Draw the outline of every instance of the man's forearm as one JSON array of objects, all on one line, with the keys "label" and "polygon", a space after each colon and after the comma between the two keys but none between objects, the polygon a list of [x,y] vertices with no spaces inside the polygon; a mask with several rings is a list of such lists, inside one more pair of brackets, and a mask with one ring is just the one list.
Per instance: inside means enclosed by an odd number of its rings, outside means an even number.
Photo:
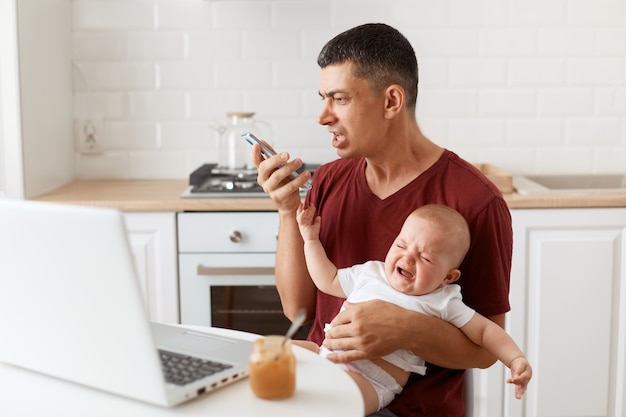
[{"label": "man's forearm", "polygon": [[[408,349],[432,364],[452,369],[465,369],[473,367],[486,368],[495,362],[496,358],[480,347],[473,343],[457,328],[443,320],[412,311],[382,300],[372,300],[364,302],[343,304],[346,308],[333,319],[331,328],[326,334],[324,345],[334,352],[327,357],[334,362],[349,362],[354,360],[381,357],[399,349]],[[501,326],[504,321],[504,315],[491,318]]]},{"label": "man's forearm", "polygon": [[294,319],[299,309],[303,308],[307,309],[309,319],[314,316],[316,291],[313,283],[309,276],[304,259],[303,243],[296,220],[295,212],[291,213],[281,213],[275,267],[276,286],[280,296],[284,313],[290,320]]},{"label": "man's forearm", "polygon": [[[409,337],[408,344],[414,352],[427,361],[439,366],[451,369],[486,368],[492,365],[497,359],[496,357],[483,348],[475,344],[466,337],[460,329],[445,321],[417,313],[419,317],[416,324],[413,320],[413,326],[408,322],[409,328],[413,327],[414,331]],[[488,317],[500,326],[504,327],[504,315]]]}]

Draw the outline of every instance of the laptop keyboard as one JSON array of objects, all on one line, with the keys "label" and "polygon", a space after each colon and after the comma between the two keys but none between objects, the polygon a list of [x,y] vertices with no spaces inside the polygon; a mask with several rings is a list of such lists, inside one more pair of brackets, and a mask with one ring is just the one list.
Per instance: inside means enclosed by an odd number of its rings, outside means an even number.
[{"label": "laptop keyboard", "polygon": [[217,362],[162,350],[158,350],[163,370],[165,374],[166,382],[182,386],[232,367],[232,365]]}]

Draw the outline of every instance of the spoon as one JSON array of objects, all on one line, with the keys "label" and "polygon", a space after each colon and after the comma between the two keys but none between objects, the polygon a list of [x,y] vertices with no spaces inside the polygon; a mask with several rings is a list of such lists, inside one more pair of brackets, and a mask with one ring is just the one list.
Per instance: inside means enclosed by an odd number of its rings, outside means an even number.
[{"label": "spoon", "polygon": [[289,338],[290,340],[295,333],[299,328],[300,328],[304,321],[306,317],[306,310],[303,308],[299,310],[295,319],[290,326],[282,343],[283,346]]}]

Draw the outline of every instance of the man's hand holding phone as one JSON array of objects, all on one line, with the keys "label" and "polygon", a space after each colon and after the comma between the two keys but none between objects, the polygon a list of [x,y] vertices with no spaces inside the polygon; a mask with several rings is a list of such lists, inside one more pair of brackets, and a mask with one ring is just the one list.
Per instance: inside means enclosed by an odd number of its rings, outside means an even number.
[{"label": "man's hand holding phone", "polygon": [[298,158],[288,162],[289,154],[285,152],[277,153],[266,143],[257,138],[252,133],[243,134],[241,137],[253,146],[252,160],[258,169],[258,175],[257,182],[278,206],[279,210],[296,210],[301,201],[299,189],[310,189],[311,185],[311,175],[309,171],[297,172],[303,167],[303,162]]}]

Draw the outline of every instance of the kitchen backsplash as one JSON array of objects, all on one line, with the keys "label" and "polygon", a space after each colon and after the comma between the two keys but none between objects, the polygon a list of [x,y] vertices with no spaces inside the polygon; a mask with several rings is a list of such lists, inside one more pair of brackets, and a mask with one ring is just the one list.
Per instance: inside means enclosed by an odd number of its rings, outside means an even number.
[{"label": "kitchen backsplash", "polygon": [[[416,51],[420,68],[417,120],[428,137],[473,162],[490,162],[515,172],[625,171],[626,157],[626,1],[622,0],[263,0],[74,0],[72,42],[74,65],[74,110],[76,138],[76,175],[80,178],[184,178],[201,163],[217,161],[217,134],[208,125],[213,120],[224,120],[226,111],[256,111],[256,118],[269,122],[273,128],[272,144],[310,162],[325,162],[335,158],[328,133],[315,121],[319,110],[317,53],[328,39],[347,28],[366,22],[384,22],[396,27],[408,37]],[[95,133],[97,152],[85,152],[84,133]]]}]

